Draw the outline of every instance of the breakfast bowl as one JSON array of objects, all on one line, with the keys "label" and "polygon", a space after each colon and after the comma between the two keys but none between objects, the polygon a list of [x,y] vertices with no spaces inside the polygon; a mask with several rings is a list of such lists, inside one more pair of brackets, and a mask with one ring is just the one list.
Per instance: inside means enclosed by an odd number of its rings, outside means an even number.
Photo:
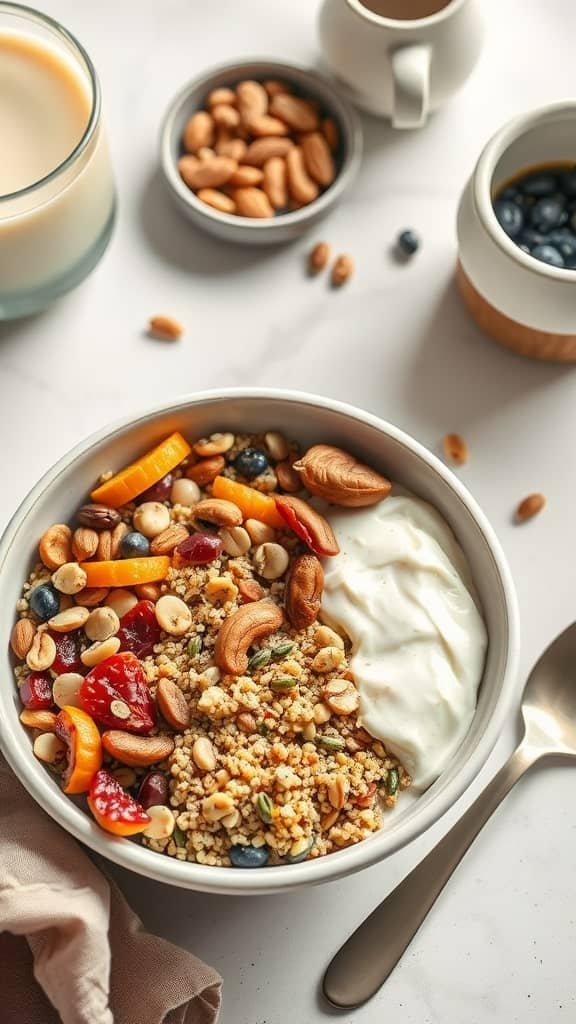
[{"label": "breakfast bowl", "polygon": [[[197,226],[226,241],[244,244],[265,245],[291,241],[312,227],[334,207],[354,179],[359,167],[362,149],[362,138],[359,120],[353,108],[340,97],[335,87],[318,73],[296,65],[269,60],[257,59],[219,66],[210,70],[186,85],[173,100],[164,118],[160,141],[160,160],[163,177],[170,192],[183,214]],[[331,183],[320,187],[318,197],[296,208],[277,209],[273,216],[252,215],[246,216],[215,208],[202,200],[184,181],[179,170],[179,160],[184,155],[183,136],[192,115],[206,109],[207,98],[217,90],[235,89],[238,83],[255,82],[286,83],[296,96],[315,105],[321,120],[328,117],[335,128],[332,155],[335,174]],[[221,195],[221,203],[233,205],[230,197]],[[301,142],[301,133],[295,133],[294,139]]]},{"label": "breakfast bowl", "polygon": [[[370,414],[334,400],[302,393],[264,389],[232,389],[188,396],[107,427],[69,452],[39,481],[12,518],[0,543],[0,575],[3,597],[0,619],[5,640],[0,698],[0,747],[15,773],[38,803],[68,832],[114,862],[152,879],[196,890],[218,893],[251,894],[280,891],[343,877],[386,858],[430,827],[455,803],[482,768],[502,728],[513,691],[519,640],[518,612],[512,579],[495,534],[470,494],[442,462],[402,431]],[[63,793],[58,779],[33,755],[31,737],[20,724],[21,704],[13,682],[14,664],[8,645],[24,580],[36,561],[37,543],[51,524],[71,522],[85,496],[100,478],[122,467],[175,431],[190,439],[209,437],[220,431],[263,436],[269,430],[295,436],[302,448],[320,443],[345,448],[409,492],[430,503],[453,530],[468,563],[486,626],[488,645],[476,709],[465,738],[434,783],[409,800],[410,790],[380,828],[358,843],[312,859],[263,867],[220,867],[164,855],[134,841],[103,831],[80,802]]]}]

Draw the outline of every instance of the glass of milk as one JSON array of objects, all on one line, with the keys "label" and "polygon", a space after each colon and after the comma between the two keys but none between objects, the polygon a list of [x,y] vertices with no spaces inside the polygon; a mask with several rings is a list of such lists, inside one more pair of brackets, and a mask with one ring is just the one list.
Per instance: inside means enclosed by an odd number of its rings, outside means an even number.
[{"label": "glass of milk", "polygon": [[115,189],[108,147],[101,120],[101,97],[98,79],[91,60],[79,42],[54,20],[28,7],[0,2],[0,254],[0,321],[37,312],[77,284],[92,270],[105,250],[112,231],[115,207]]}]

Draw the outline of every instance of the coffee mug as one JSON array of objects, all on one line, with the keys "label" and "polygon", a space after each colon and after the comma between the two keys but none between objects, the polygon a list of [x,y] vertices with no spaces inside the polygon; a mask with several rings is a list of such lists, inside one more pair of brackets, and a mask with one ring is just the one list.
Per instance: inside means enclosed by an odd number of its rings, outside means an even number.
[{"label": "coffee mug", "polygon": [[438,107],[462,85],[476,64],[483,43],[483,22],[480,10],[480,0],[324,0],[320,13],[319,32],[324,58],[331,72],[337,77],[352,101],[370,113],[391,118],[394,128],[419,128],[426,122],[429,112]]}]

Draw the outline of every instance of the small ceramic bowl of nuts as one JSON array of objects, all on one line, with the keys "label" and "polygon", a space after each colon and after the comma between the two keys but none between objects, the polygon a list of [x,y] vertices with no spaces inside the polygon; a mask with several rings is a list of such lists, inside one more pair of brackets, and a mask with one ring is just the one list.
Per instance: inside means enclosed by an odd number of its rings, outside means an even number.
[{"label": "small ceramic bowl of nuts", "polygon": [[247,244],[271,244],[293,240],[314,225],[337,203],[359,169],[363,138],[356,113],[337,93],[334,86],[320,75],[303,68],[274,61],[256,60],[221,66],[192,81],[177,95],[166,114],[161,135],[161,164],[165,180],[178,205],[193,223],[221,239]]}]

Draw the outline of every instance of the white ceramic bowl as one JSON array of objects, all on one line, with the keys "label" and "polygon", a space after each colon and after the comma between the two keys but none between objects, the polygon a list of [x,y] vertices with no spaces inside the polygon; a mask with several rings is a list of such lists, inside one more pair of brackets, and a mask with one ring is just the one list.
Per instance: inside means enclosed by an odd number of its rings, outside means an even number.
[{"label": "white ceramic bowl", "polygon": [[[336,86],[311,69],[266,59],[252,60],[227,64],[211,69],[185,86],[173,100],[165,116],[161,132],[160,157],[163,176],[172,195],[183,214],[197,226],[223,240],[242,244],[267,245],[291,241],[300,236],[325,216],[340,199],[357,174],[362,152],[362,135],[358,116],[350,105],[339,97]],[[205,106],[207,94],[214,89],[237,84],[244,79],[277,79],[291,83],[302,95],[319,101],[326,114],[335,120],[339,130],[340,142],[335,156],[337,172],[334,182],[314,201],[298,210],[280,214],[272,218],[256,219],[222,213],[202,202],[182,181],[177,166],[181,151],[181,140],[185,125],[191,115]]]},{"label": "white ceramic bowl", "polygon": [[[493,530],[466,489],[437,458],[399,429],[369,414],[330,399],[290,391],[233,389],[192,395],[102,430],[65,455],[38,483],[14,515],[0,543],[0,637],[0,747],[17,775],[41,806],[71,834],[111,860],[150,878],[193,889],[219,893],[251,894],[284,890],[342,877],[385,858],[431,826],[458,799],[483,766],[501,730],[513,688],[519,640],[518,614],[515,593],[509,570]],[[489,634],[489,651],[476,714],[468,735],[451,764],[432,787],[392,817],[385,828],[359,844],[311,862],[261,869],[218,868],[178,861],[146,849],[132,841],[107,835],[95,824],[88,813],[62,793],[57,782],[32,755],[30,738],[19,721],[19,703],[13,682],[8,639],[21,586],[34,557],[40,535],[51,523],[69,521],[101,472],[124,465],[176,428],[193,438],[218,430],[255,431],[278,428],[305,444],[321,441],[344,445],[434,505],[453,528],[469,560],[484,611]]]}]

